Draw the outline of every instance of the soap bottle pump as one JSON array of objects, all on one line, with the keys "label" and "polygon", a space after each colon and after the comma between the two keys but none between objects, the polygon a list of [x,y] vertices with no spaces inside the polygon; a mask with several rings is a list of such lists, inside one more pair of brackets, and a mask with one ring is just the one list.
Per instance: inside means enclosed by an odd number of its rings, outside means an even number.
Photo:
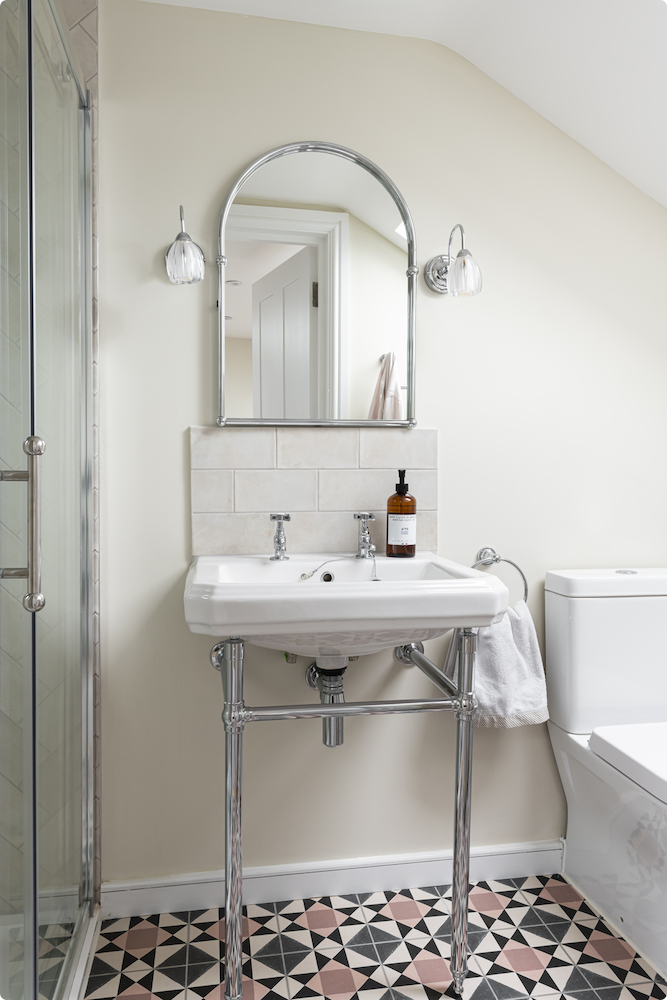
[{"label": "soap bottle pump", "polygon": [[417,503],[416,498],[408,493],[408,485],[405,481],[405,470],[398,470],[399,481],[396,485],[396,493],[389,497],[387,504],[387,533],[386,556],[402,558],[415,556],[416,548],[416,523]]}]

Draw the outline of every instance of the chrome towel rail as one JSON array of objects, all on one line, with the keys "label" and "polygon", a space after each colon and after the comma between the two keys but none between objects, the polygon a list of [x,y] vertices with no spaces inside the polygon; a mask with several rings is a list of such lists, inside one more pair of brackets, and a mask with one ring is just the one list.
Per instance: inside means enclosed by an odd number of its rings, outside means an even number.
[{"label": "chrome towel rail", "polygon": [[527,580],[525,575],[519,566],[514,562],[497,554],[493,548],[489,547],[484,547],[479,550],[476,557],[476,561],[471,568],[475,569],[481,566],[489,566],[500,562],[504,562],[514,567],[518,572],[523,580],[524,588],[524,601],[527,602],[529,591]]}]

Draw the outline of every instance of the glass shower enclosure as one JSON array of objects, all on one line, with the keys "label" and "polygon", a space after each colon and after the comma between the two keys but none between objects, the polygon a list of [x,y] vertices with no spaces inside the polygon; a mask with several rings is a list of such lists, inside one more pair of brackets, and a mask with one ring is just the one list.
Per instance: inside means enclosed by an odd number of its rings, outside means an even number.
[{"label": "glass shower enclosure", "polygon": [[71,992],[72,979],[92,909],[93,802],[92,795],[91,512],[90,133],[89,99],[54,0],[2,0],[0,8],[0,993],[1,1000],[59,1000]]}]

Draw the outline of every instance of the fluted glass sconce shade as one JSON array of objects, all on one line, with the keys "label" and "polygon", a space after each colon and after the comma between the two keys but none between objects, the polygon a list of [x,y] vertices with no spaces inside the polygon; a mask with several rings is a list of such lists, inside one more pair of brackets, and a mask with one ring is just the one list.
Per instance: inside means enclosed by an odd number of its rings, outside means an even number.
[{"label": "fluted glass sconce shade", "polygon": [[180,207],[181,230],[167,252],[165,259],[168,277],[171,282],[177,284],[193,284],[203,280],[205,273],[205,258],[201,249],[190,237],[185,231],[183,206]]},{"label": "fluted glass sconce shade", "polygon": [[[424,272],[424,278],[427,285],[431,290],[440,294],[450,294],[454,297],[472,296],[478,294],[482,288],[482,277],[479,267],[465,246],[465,233],[462,225],[456,224],[450,234],[447,254],[440,255],[429,260],[426,265]],[[456,258],[452,258],[452,240],[457,229],[460,229],[462,246]]]},{"label": "fluted glass sconce shade", "polygon": [[462,249],[450,266],[448,276],[449,294],[456,297],[477,295],[481,290],[482,286],[482,276],[479,268],[474,259],[468,250]]}]

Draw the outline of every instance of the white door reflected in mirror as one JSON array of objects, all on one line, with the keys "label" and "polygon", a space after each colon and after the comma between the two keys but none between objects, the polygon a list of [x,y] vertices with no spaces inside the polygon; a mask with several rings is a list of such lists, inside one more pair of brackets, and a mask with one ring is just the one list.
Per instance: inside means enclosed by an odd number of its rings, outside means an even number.
[{"label": "white door reflected in mirror", "polygon": [[295,252],[289,259],[272,270],[252,285],[253,416],[262,418],[305,419],[317,416],[312,410],[317,407],[318,345],[317,272],[317,247],[308,246]]}]

